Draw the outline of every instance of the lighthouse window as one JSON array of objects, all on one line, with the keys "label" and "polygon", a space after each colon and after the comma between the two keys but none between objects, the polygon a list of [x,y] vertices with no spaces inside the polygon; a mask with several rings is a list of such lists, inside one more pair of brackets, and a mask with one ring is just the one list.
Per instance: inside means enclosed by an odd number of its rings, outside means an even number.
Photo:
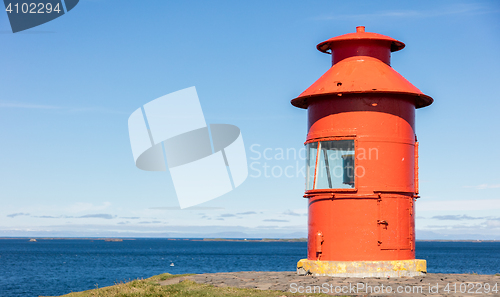
[{"label": "lighthouse window", "polygon": [[317,152],[318,142],[313,142],[315,143],[308,143],[306,146],[306,150],[307,154],[306,159],[306,167],[307,172],[306,181],[306,190],[308,190],[313,189],[314,181],[315,169]]},{"label": "lighthouse window", "polygon": [[[354,140],[337,140],[333,141],[323,141],[308,144],[308,149],[306,189],[347,189],[354,188],[354,175],[355,161]],[[318,159],[316,163],[316,158]]]}]

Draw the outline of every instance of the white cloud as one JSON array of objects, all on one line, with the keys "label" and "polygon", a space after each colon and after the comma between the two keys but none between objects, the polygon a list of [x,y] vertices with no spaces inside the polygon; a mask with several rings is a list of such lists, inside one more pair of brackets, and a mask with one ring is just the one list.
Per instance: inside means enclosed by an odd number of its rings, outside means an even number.
[{"label": "white cloud", "polygon": [[246,211],[248,212],[237,213],[237,215],[253,215],[258,213],[254,211]]},{"label": "white cloud", "polygon": [[61,107],[48,105],[42,105],[26,103],[6,102],[0,102],[0,108],[14,108],[33,109],[61,109]]},{"label": "white cloud", "polygon": [[31,214],[28,213],[15,213],[7,215],[7,217],[13,218],[19,216],[27,216]]},{"label": "white cloud", "polygon": [[283,215],[296,216],[300,216],[302,215],[298,213],[291,210],[286,210],[288,211],[283,212]]},{"label": "white cloud", "polygon": [[500,199],[486,199],[482,200],[461,200],[439,201],[417,201],[416,204],[417,211],[468,211],[487,210],[500,209]]},{"label": "white cloud", "polygon": [[67,211],[71,213],[87,212],[92,211],[100,211],[105,209],[112,205],[111,204],[110,202],[105,202],[101,205],[95,205],[91,203],[86,203],[78,202],[71,205],[65,209]]},{"label": "white cloud", "polygon": [[12,102],[0,101],[0,108],[12,108],[27,109],[50,110],[57,110],[67,112],[76,112],[99,113],[122,114],[129,114],[127,112],[99,107],[65,107],[49,105],[33,104],[29,103],[17,102]]},{"label": "white cloud", "polygon": [[488,220],[487,222],[486,220],[486,225],[491,228],[499,228],[500,226],[500,220]]},{"label": "white cloud", "polygon": [[464,215],[440,215],[438,216],[434,216],[430,219],[447,220],[473,220],[484,219],[484,217],[475,217]]},{"label": "white cloud", "polygon": [[114,216],[110,214],[88,214],[86,215],[85,215],[77,217],[78,218],[96,218],[107,219],[111,219],[116,218],[116,215]]},{"label": "white cloud", "polygon": [[184,211],[199,210],[223,210],[226,208],[218,207],[206,207],[198,206],[195,206],[183,209],[182,209],[179,207],[151,207],[148,209],[155,210],[180,210]]},{"label": "white cloud", "polygon": [[481,185],[471,186],[463,186],[463,188],[471,188],[481,190],[485,189],[489,189],[500,188],[500,184],[479,184]]},{"label": "white cloud", "polygon": [[358,19],[383,18],[424,18],[441,17],[447,15],[474,14],[481,14],[497,12],[499,11],[481,5],[473,4],[457,4],[452,6],[437,8],[438,9],[424,11],[418,10],[381,11],[365,14],[340,14],[316,17],[315,20],[335,20]]}]

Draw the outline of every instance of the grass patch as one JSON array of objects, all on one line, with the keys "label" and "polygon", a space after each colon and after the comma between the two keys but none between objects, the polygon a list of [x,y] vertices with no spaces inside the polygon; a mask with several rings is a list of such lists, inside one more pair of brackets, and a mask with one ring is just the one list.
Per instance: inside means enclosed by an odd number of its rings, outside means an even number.
[{"label": "grass patch", "polygon": [[113,296],[126,297],[140,297],[145,296],[152,297],[169,296],[182,297],[186,296],[193,297],[220,297],[241,297],[252,296],[273,297],[306,296],[329,296],[325,294],[295,294],[278,291],[250,289],[244,289],[228,287],[215,287],[211,285],[203,284],[198,284],[189,280],[185,280],[179,283],[165,286],[160,286],[158,282],[172,278],[190,275],[191,274],[177,275],[173,275],[166,273],[146,279],[139,279],[128,282],[117,283],[117,285],[80,292],[71,293],[63,296],[68,297],[86,297],[90,296],[109,297]]}]

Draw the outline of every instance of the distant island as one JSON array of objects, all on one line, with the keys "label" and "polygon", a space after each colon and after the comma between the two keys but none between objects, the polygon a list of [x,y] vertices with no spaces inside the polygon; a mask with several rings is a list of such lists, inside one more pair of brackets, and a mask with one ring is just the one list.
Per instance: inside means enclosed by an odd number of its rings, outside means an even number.
[{"label": "distant island", "polygon": [[307,242],[307,238],[289,239],[270,239],[266,238],[262,239],[234,239],[216,238],[204,238],[206,239],[198,240],[193,240],[196,241],[233,241],[252,242]]},{"label": "distant island", "polygon": [[34,238],[30,237],[1,237],[0,240],[6,240],[11,239],[9,240],[22,239],[29,239],[30,242],[35,242],[38,240],[85,240],[98,241],[100,240],[114,242],[118,242],[126,240],[136,240],[136,238],[91,238],[87,237],[83,238],[73,237],[38,237]]}]

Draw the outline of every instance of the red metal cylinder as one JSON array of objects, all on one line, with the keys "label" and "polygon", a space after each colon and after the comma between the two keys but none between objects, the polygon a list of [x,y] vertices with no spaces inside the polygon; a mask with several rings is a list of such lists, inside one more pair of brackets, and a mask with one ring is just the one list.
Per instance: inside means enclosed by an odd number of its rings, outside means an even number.
[{"label": "red metal cylinder", "polygon": [[406,260],[415,258],[414,204],[418,189],[417,149],[415,131],[415,109],[430,105],[434,99],[425,95],[390,67],[390,52],[402,49],[404,44],[387,36],[363,31],[365,27],[358,27],[357,32],[333,38],[318,45],[320,51],[332,53],[333,66],[325,74],[298,97],[292,100],[292,105],[308,109],[308,133],[306,141],[308,161],[305,197],[309,199],[308,246],[308,259],[327,261],[359,261]]}]

